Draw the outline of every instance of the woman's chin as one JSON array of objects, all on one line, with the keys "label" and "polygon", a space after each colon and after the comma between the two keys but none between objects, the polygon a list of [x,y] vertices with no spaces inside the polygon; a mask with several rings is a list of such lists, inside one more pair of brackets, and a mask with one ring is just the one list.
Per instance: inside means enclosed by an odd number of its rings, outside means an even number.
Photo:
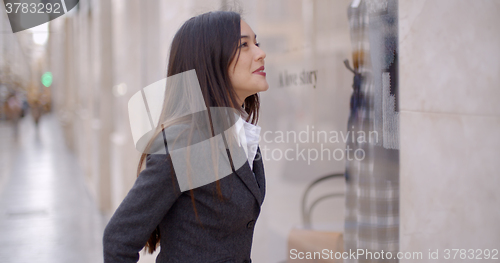
[{"label": "woman's chin", "polygon": [[269,89],[269,85],[266,85],[263,89],[262,91],[267,91]]},{"label": "woman's chin", "polygon": [[259,90],[259,92],[263,92],[268,90],[269,88],[269,86],[267,82],[264,84],[260,85]]}]

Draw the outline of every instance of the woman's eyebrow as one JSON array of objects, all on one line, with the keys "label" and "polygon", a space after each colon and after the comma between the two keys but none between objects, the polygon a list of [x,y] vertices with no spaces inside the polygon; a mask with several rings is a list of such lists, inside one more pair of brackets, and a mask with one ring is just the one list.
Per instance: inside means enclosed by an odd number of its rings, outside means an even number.
[{"label": "woman's eyebrow", "polygon": [[[242,35],[241,38],[251,38],[247,35]],[[257,35],[254,35],[255,39],[257,38]]]}]

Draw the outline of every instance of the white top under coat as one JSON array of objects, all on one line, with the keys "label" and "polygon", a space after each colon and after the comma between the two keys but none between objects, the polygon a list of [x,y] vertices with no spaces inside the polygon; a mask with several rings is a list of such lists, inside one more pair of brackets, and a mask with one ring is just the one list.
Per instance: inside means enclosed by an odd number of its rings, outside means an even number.
[{"label": "white top under coat", "polygon": [[249,164],[251,169],[253,169],[253,162],[255,158],[257,151],[260,136],[261,128],[260,126],[249,123],[245,121],[242,117],[246,118],[246,116],[238,116],[238,119],[235,124],[236,132],[238,136],[237,137],[240,146],[242,146],[245,152]]}]

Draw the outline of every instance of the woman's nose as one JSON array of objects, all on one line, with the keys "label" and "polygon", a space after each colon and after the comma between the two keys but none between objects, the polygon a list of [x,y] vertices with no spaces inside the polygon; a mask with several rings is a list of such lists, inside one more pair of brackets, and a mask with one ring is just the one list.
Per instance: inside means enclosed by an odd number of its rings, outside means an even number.
[{"label": "woman's nose", "polygon": [[264,60],[266,56],[266,53],[259,47],[257,47],[256,61],[260,60],[260,59]]}]

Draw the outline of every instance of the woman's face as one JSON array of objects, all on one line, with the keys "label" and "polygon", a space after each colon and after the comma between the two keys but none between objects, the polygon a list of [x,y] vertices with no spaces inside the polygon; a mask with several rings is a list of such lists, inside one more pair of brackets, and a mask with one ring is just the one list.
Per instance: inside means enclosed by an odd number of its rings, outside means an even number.
[{"label": "woman's face", "polygon": [[239,57],[237,62],[237,54],[229,66],[229,77],[241,105],[248,96],[267,90],[269,86],[266,79],[266,74],[264,71],[264,61],[266,54],[260,49],[256,39],[256,35],[250,27],[245,21],[241,20],[241,41],[239,47]]}]

